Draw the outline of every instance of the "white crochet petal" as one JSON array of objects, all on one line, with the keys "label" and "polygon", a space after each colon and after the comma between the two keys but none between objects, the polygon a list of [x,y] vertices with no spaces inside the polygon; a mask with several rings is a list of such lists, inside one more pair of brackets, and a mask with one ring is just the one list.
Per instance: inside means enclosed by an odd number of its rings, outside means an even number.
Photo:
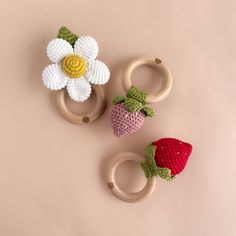
[{"label": "white crochet petal", "polygon": [[93,84],[98,85],[106,84],[110,77],[110,72],[108,67],[102,62],[98,60],[89,60],[91,61],[87,61],[87,68],[86,79]]},{"label": "white crochet petal", "polygon": [[69,79],[68,83],[67,84],[67,90],[69,95],[71,99],[77,102],[82,102],[88,99],[91,93],[91,86],[89,82],[83,77],[76,79]]},{"label": "white crochet petal", "polygon": [[95,39],[89,36],[81,36],[83,37],[79,37],[75,43],[74,48],[74,53],[78,54],[86,58],[87,59],[95,59],[97,57],[99,50],[98,45]]},{"label": "white crochet petal", "polygon": [[73,47],[65,40],[60,38],[56,38],[48,43],[47,50],[47,54],[49,58],[52,62],[57,63],[66,56],[73,53]]},{"label": "white crochet petal", "polygon": [[51,64],[53,65],[48,65],[44,70],[42,74],[43,82],[44,85],[48,88],[52,90],[57,90],[61,89],[65,87],[67,83],[69,78],[66,76],[64,74],[61,69],[61,67],[57,64]]}]

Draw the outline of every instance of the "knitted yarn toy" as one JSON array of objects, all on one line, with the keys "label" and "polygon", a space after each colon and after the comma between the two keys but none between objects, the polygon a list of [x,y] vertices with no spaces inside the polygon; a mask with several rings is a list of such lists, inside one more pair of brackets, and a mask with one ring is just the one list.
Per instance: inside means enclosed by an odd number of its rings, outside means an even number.
[{"label": "knitted yarn toy", "polygon": [[143,169],[147,178],[158,175],[162,178],[166,180],[173,180],[177,174],[179,174],[185,167],[187,163],[189,157],[192,151],[192,145],[184,142],[174,138],[164,138],[154,142],[148,146],[147,151],[147,160],[146,160],[140,164]]},{"label": "knitted yarn toy", "polygon": [[42,74],[44,85],[51,90],[58,90],[66,88],[70,98],[77,102],[82,102],[88,99],[91,93],[91,84],[100,85],[107,83],[110,77],[110,72],[107,66],[103,62],[96,60],[99,50],[98,45],[95,39],[89,36],[84,36],[78,37],[65,27],[61,27],[58,34],[57,38],[50,41],[47,47],[47,54],[52,63],[45,68]]},{"label": "knitted yarn toy", "polygon": [[[176,175],[182,172],[186,165],[190,155],[192,151],[192,145],[174,138],[162,138],[162,139],[152,142],[152,144],[147,147],[147,156],[146,158],[136,153],[130,152],[122,153],[115,156],[111,158],[107,166],[106,172],[107,182],[107,187],[111,190],[112,194],[121,200],[128,202],[136,202],[146,198],[151,195],[154,191],[156,184],[156,177],[157,175],[164,179],[168,181],[175,179]],[[115,176],[116,176],[116,170],[121,163],[125,161],[129,161],[131,160],[139,163],[144,172],[147,179],[146,185],[138,192],[132,193],[126,192],[118,186]]]},{"label": "knitted yarn toy", "polygon": [[[143,125],[145,117],[152,117],[156,114],[153,108],[146,106],[148,104],[160,101],[166,98],[170,92],[172,87],[172,76],[170,70],[166,64],[165,64],[158,58],[144,57],[136,58],[130,61],[125,69],[121,80],[123,88],[126,93],[126,96],[116,96],[113,100],[113,106],[110,113],[110,119],[114,134],[119,137],[131,134],[137,131]],[[131,79],[132,72],[138,67],[144,65],[151,66],[158,70],[163,75],[163,80],[162,87],[154,94],[148,94],[134,86],[133,85]]]},{"label": "knitted yarn toy", "polygon": [[143,92],[136,87],[132,86],[128,91],[126,96],[116,96],[113,100],[113,106],[111,110],[110,117],[111,122],[114,134],[118,137],[133,133],[143,125],[145,116],[152,117],[156,114],[153,108],[146,106],[146,101],[147,93]]}]

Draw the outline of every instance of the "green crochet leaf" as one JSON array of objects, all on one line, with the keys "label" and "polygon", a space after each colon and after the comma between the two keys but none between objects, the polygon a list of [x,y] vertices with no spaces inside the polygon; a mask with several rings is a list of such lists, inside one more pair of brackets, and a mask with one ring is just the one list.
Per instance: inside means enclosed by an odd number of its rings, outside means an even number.
[{"label": "green crochet leaf", "polygon": [[148,178],[154,176],[156,176],[157,175],[158,167],[156,166],[155,159],[154,160],[156,148],[154,145],[149,145],[147,148],[147,160],[145,160],[145,161],[141,163],[141,166],[144,171],[146,177]]},{"label": "green crochet leaf", "polygon": [[170,181],[174,179],[176,177],[172,176],[171,175],[171,170],[167,168],[158,167],[156,164],[155,160],[155,156],[156,148],[154,145],[149,145],[147,148],[147,160],[141,163],[141,166],[144,171],[146,177],[148,178],[159,175],[162,178],[168,181]]},{"label": "green crochet leaf", "polygon": [[65,40],[71,44],[73,47],[75,43],[78,38],[78,36],[72,33],[67,27],[64,26],[60,28],[58,33],[57,38],[61,38]]},{"label": "green crochet leaf", "polygon": [[130,112],[137,112],[142,110],[145,114],[147,116],[152,117],[155,115],[155,111],[153,108],[145,106],[147,94],[136,87],[134,86],[130,86],[132,87],[128,90],[126,98],[125,96],[118,96],[114,97],[113,102],[113,104],[124,102],[126,109]]},{"label": "green crochet leaf", "polygon": [[132,98],[126,98],[124,102],[126,109],[130,112],[137,112],[139,111],[143,108],[143,104],[140,102]]},{"label": "green crochet leaf", "polygon": [[171,176],[171,170],[167,168],[162,168],[158,167],[157,174],[162,178],[168,181],[170,181],[176,178],[174,177],[176,176]]},{"label": "green crochet leaf", "polygon": [[147,156],[148,160],[154,163],[155,165],[155,160],[154,157],[155,159],[156,146],[155,146],[152,144],[150,144],[147,148]]},{"label": "green crochet leaf", "polygon": [[154,109],[150,107],[144,106],[142,109],[142,110],[146,115],[146,116],[150,117],[154,117],[155,115],[155,110]]},{"label": "green crochet leaf", "polygon": [[128,98],[132,98],[138,101],[144,105],[145,105],[146,101],[147,93],[141,90],[134,86],[130,86],[132,87],[128,90],[127,95]]},{"label": "green crochet leaf", "polygon": [[112,103],[115,104],[120,103],[124,101],[125,101],[126,98],[123,96],[116,96],[115,98],[114,96]]}]

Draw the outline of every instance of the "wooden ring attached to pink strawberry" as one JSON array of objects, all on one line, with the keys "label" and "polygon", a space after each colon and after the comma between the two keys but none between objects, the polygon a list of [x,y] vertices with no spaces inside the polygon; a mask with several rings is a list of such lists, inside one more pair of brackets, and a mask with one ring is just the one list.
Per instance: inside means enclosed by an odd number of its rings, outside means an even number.
[{"label": "wooden ring attached to pink strawberry", "polygon": [[[141,57],[133,60],[128,64],[126,69],[122,78],[122,83],[123,87],[126,92],[126,96],[116,96],[113,100],[113,106],[110,113],[110,119],[112,126],[114,134],[119,137],[134,133],[143,125],[145,117],[152,117],[155,115],[155,111],[153,108],[146,105],[152,103],[160,101],[167,97],[171,90],[172,86],[172,76],[170,70],[167,65],[163,63],[160,59],[156,58],[146,57]],[[132,73],[135,69],[142,65],[149,65],[155,67],[158,71],[162,73],[164,79],[162,87],[156,94],[149,94],[132,85],[131,77]]]},{"label": "wooden ring attached to pink strawberry", "polygon": [[142,57],[136,58],[130,61],[127,66],[124,72],[124,74],[122,78],[122,85],[126,93],[127,92],[128,92],[132,85],[133,85],[131,79],[132,74],[135,69],[143,65],[148,65],[152,66],[162,73],[164,79],[162,87],[156,94],[151,94],[147,95],[146,99],[146,103],[148,104],[160,101],[166,98],[169,94],[171,90],[172,86],[172,75],[170,70],[169,67],[158,58],[156,58],[145,56],[146,57]]},{"label": "wooden ring attached to pink strawberry", "polygon": [[[139,154],[131,152],[127,152],[119,154],[111,158],[107,166],[106,171],[106,175],[107,185],[110,190],[114,196],[121,200],[128,202],[136,202],[144,199],[149,196],[154,192],[156,184],[156,177],[157,175],[164,179],[168,181],[175,179],[175,176],[181,172],[185,167],[192,151],[192,145],[174,138],[164,138],[154,142],[147,147],[147,156],[145,157]],[[115,177],[117,168],[123,161],[133,161],[138,162],[143,170],[146,177],[147,181],[143,189],[138,192],[132,193],[126,192],[120,188],[117,182]]]}]

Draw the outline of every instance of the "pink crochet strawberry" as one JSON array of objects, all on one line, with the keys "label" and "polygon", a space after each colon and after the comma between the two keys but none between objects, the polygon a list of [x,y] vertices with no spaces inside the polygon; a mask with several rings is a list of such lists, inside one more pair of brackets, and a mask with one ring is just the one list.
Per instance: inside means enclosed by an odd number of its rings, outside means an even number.
[{"label": "pink crochet strawberry", "polygon": [[138,129],[143,125],[145,116],[152,117],[155,115],[155,111],[150,107],[145,106],[147,94],[136,87],[132,86],[127,93],[127,96],[116,96],[113,100],[113,106],[111,110],[110,117],[111,122],[114,134],[119,137],[122,136],[134,133]]},{"label": "pink crochet strawberry", "polygon": [[147,178],[158,175],[162,178],[167,180],[171,180],[175,178],[175,175],[179,174],[185,167],[187,163],[189,157],[192,151],[192,145],[174,138],[164,138],[154,142],[148,146],[148,151],[147,160],[142,163],[141,164]]}]

